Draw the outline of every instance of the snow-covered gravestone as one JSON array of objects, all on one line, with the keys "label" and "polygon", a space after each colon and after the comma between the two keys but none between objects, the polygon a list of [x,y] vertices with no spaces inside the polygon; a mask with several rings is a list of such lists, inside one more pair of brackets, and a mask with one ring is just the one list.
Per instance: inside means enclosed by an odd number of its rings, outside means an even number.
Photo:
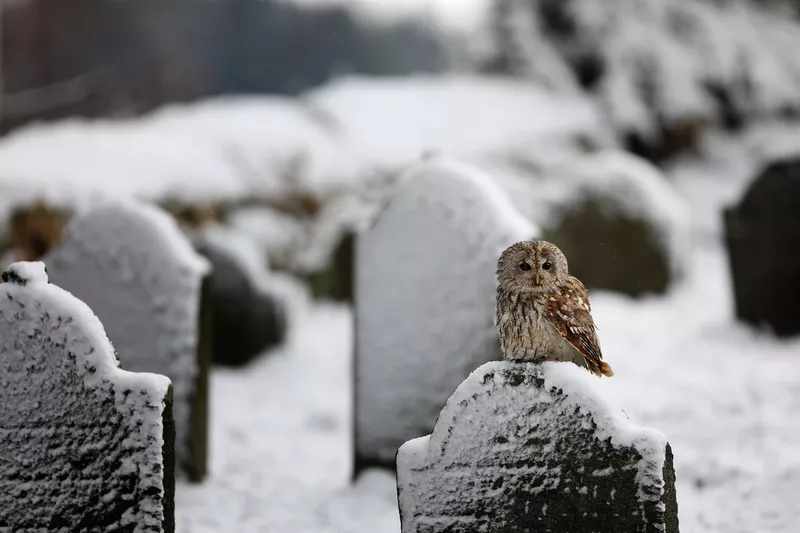
[{"label": "snow-covered gravestone", "polygon": [[576,276],[590,289],[610,290],[634,296],[652,293],[664,293],[681,274],[689,230],[688,213],[685,203],[658,169],[645,161],[624,152],[608,151],[576,158],[552,171],[552,175],[544,178],[534,186],[530,205],[542,204],[532,220],[546,214],[546,220],[540,220],[544,239],[557,244],[568,258],[570,273]]},{"label": "snow-covered gravestone", "polygon": [[355,294],[356,335],[354,420],[355,473],[372,466],[394,468],[397,449],[407,440],[429,433],[451,393],[476,366],[500,357],[500,349],[493,323],[496,261],[504,249],[515,242],[535,238],[538,230],[522,217],[488,177],[477,169],[446,161],[432,161],[411,170],[394,197],[371,228],[359,234],[356,243]]},{"label": "snow-covered gravestone", "polygon": [[672,453],[663,433],[631,424],[623,412],[608,399],[599,379],[571,363],[525,363],[491,362],[473,372],[448,401],[431,435],[406,442],[397,454],[399,501],[403,533],[541,532],[678,533],[678,521]]},{"label": "snow-covered gravestone", "polygon": [[206,474],[208,407],[208,372],[211,357],[205,279],[208,269],[207,262],[198,255],[170,217],[156,207],[132,201],[119,201],[99,205],[75,217],[67,227],[61,245],[45,258],[51,280],[88,304],[102,321],[124,368],[137,372],[154,372],[168,376],[174,385],[174,409],[176,428],[176,457],[179,468],[193,481],[201,481]]},{"label": "snow-covered gravestone", "polygon": [[14,263],[3,275],[4,284],[0,284],[0,531],[174,532],[174,431],[171,408],[172,389],[167,377],[122,371],[100,321],[84,303],[49,282],[43,263]]}]

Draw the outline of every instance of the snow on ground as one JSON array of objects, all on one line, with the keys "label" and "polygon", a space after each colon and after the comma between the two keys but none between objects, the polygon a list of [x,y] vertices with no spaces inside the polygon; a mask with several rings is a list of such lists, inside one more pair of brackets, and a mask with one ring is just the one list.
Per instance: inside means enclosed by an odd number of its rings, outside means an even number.
[{"label": "snow on ground", "polygon": [[622,405],[635,422],[656,427],[666,434],[673,447],[678,484],[679,514],[683,532],[795,532],[800,524],[800,505],[795,495],[800,491],[800,458],[796,452],[800,436],[800,339],[780,341],[733,321],[727,266],[720,246],[704,247],[697,247],[689,261],[692,269],[688,280],[667,297],[637,303],[612,294],[593,295],[593,307],[605,355],[616,371],[615,385]]},{"label": "snow on ground", "polygon": [[515,153],[541,152],[566,147],[581,138],[598,145],[612,145],[611,136],[595,107],[586,99],[576,95],[562,95],[506,78],[452,76],[447,78],[419,77],[403,79],[346,79],[331,84],[322,90],[308,95],[312,104],[343,126],[342,136],[361,164],[373,169],[390,170],[404,167],[424,154],[433,152],[455,157],[482,157]]},{"label": "snow on ground", "polygon": [[[688,161],[675,165],[670,177],[693,208],[694,236],[686,254],[687,277],[666,296],[635,300],[605,292],[591,295],[603,351],[617,373],[609,385],[634,423],[651,426],[664,432],[675,450],[681,530],[686,533],[794,533],[800,526],[800,453],[800,339],[777,340],[768,333],[734,322],[728,269],[716,221],[719,207],[731,201],[744,184],[763,136],[746,136],[741,139],[717,138],[709,146],[706,162]],[[247,370],[215,370],[212,379],[212,427],[211,476],[202,486],[178,486],[177,512],[180,532],[263,531],[281,533],[400,533],[393,476],[372,470],[351,487],[350,390],[351,314],[345,307],[305,302],[294,289],[294,328],[289,345],[262,358]]]},{"label": "snow on ground", "polygon": [[[186,203],[251,202],[259,209],[273,209],[266,215],[274,220],[281,217],[291,235],[278,236],[255,228],[265,216],[235,216],[237,224],[267,243],[273,262],[300,272],[312,272],[325,265],[340,236],[370,218],[387,197],[401,172],[424,156],[437,153],[475,163],[524,159],[527,167],[563,160],[588,146],[605,147],[615,144],[596,107],[583,97],[559,95],[531,86],[528,82],[482,76],[454,75],[439,77],[382,78],[346,77],[296,99],[272,96],[219,98],[190,104],[170,106],[136,120],[68,120],[52,124],[27,126],[0,140],[0,229],[12,208],[42,199],[55,206],[70,208],[93,202],[99,197],[132,196],[153,201]],[[506,181],[505,187],[517,187],[530,194],[530,179]]]},{"label": "snow on ground", "polygon": [[57,205],[75,206],[98,195],[132,195],[151,200],[179,199],[188,202],[240,199],[256,195],[279,195],[291,190],[310,191],[322,199],[353,187],[363,189],[376,172],[396,172],[429,152],[444,152],[456,158],[502,151],[540,149],[547,138],[559,146],[571,144],[578,136],[598,144],[611,143],[597,112],[586,100],[547,93],[520,81],[455,75],[441,78],[423,76],[400,79],[345,78],[296,99],[272,96],[218,98],[191,104],[169,106],[139,119],[89,120],[73,119],[51,124],[26,126],[0,141],[0,220],[11,206],[41,198]]},{"label": "snow on ground", "polygon": [[399,531],[399,525],[393,476],[383,473],[370,473],[354,488],[350,487],[351,455],[350,418],[350,392],[351,314],[344,307],[327,304],[308,304],[304,293],[293,284],[283,284],[282,288],[293,303],[295,326],[286,345],[243,370],[215,369],[212,375],[210,475],[202,485],[179,484],[177,494],[177,530],[184,533],[239,532],[314,533]]}]

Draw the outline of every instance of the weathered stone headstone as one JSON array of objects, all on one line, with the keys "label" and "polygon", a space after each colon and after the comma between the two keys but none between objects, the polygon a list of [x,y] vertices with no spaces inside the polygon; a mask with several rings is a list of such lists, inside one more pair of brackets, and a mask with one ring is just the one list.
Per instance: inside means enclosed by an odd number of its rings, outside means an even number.
[{"label": "weathered stone headstone", "polygon": [[227,231],[205,231],[195,244],[197,251],[209,260],[213,268],[208,281],[208,288],[213,310],[213,362],[220,365],[239,366],[244,365],[266,350],[282,343],[286,337],[287,321],[285,302],[262,284],[268,273],[266,263],[256,264],[259,260],[240,248],[249,244],[231,245],[238,238]]},{"label": "weathered stone headstone", "polygon": [[531,532],[574,533],[579,532],[678,533],[677,501],[671,448],[661,432],[632,425],[623,412],[606,399],[600,380],[571,363],[527,363],[491,362],[480,367],[460,385],[443,410],[432,434],[408,442],[400,448],[397,457],[398,494],[403,533],[472,533],[478,531],[513,533]]},{"label": "weathered stone headstone", "polygon": [[196,253],[170,217],[156,207],[132,201],[102,204],[74,217],[66,229],[61,245],[45,258],[51,280],[88,304],[102,321],[124,368],[137,372],[155,372],[168,376],[174,385],[174,408],[177,436],[176,454],[179,468],[193,481],[201,481],[206,473],[208,406],[208,372],[211,354],[208,328],[200,327],[208,315],[207,302],[203,302],[203,286],[208,268],[206,261]]},{"label": "weathered stone headstone", "polygon": [[767,166],[755,180],[738,205],[725,210],[725,230],[732,276],[737,317],[750,323],[769,325],[777,335],[786,336],[800,333],[800,254],[797,249],[800,244],[800,158],[777,160]]},{"label": "weathered stone headstone", "polygon": [[687,219],[685,207],[679,197],[655,167],[630,155],[612,152],[587,156],[561,168],[553,178],[563,190],[563,195],[549,208],[552,215],[542,222],[543,239],[556,243],[569,259],[570,273],[581,279],[588,288],[615,291],[634,296],[650,293],[664,293],[679,273],[679,263],[676,258],[681,256],[682,240],[686,238]]},{"label": "weathered stone headstone", "polygon": [[0,531],[84,531],[145,533],[174,531],[174,426],[172,422],[172,388],[167,377],[150,374],[137,374],[121,370],[101,322],[85,304],[49,282],[43,263],[15,263],[4,273],[0,291]]},{"label": "weathered stone headstone", "polygon": [[488,176],[471,167],[445,162],[430,162],[413,170],[372,227],[357,236],[356,248],[355,315],[356,342],[354,387],[355,473],[372,466],[394,468],[397,448],[410,438],[429,433],[450,394],[472,369],[487,361],[500,358],[500,350],[494,326],[495,272],[497,258],[510,243],[535,238],[538,230],[521,217]]}]

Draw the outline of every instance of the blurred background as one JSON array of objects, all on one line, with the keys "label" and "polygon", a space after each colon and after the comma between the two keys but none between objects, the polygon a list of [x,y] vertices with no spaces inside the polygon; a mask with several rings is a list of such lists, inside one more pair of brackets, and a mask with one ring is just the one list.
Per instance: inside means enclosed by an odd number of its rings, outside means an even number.
[{"label": "blurred background", "polygon": [[393,474],[369,470],[351,484],[351,391],[353,235],[370,226],[404,180],[405,171],[425,158],[444,156],[484,169],[524,216],[567,253],[573,272],[589,286],[604,352],[617,373],[613,385],[632,420],[664,430],[674,448],[682,531],[694,532],[797,532],[800,521],[800,275],[800,1],[786,0],[0,0],[0,263],[41,258],[57,246],[72,214],[105,198],[133,196],[166,209],[217,270],[245,281],[220,285],[217,305],[257,310],[218,327],[231,329],[219,342],[237,344],[230,361],[219,361],[212,375],[211,470],[205,483],[177,486],[179,531],[399,532]]}]

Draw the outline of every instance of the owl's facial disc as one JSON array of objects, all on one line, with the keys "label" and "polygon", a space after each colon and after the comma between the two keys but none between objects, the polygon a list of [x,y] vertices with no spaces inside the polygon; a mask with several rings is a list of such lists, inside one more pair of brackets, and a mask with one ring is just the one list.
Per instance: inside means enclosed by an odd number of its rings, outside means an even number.
[{"label": "owl's facial disc", "polygon": [[524,250],[516,256],[510,266],[513,268],[512,278],[516,283],[522,287],[536,286],[540,284],[540,273],[537,267],[539,262],[535,253]]},{"label": "owl's facial disc", "polygon": [[544,292],[555,289],[559,279],[568,274],[566,259],[556,246],[543,241],[527,241],[514,244],[505,250],[498,261],[497,276],[498,282],[509,290],[525,292]]}]

